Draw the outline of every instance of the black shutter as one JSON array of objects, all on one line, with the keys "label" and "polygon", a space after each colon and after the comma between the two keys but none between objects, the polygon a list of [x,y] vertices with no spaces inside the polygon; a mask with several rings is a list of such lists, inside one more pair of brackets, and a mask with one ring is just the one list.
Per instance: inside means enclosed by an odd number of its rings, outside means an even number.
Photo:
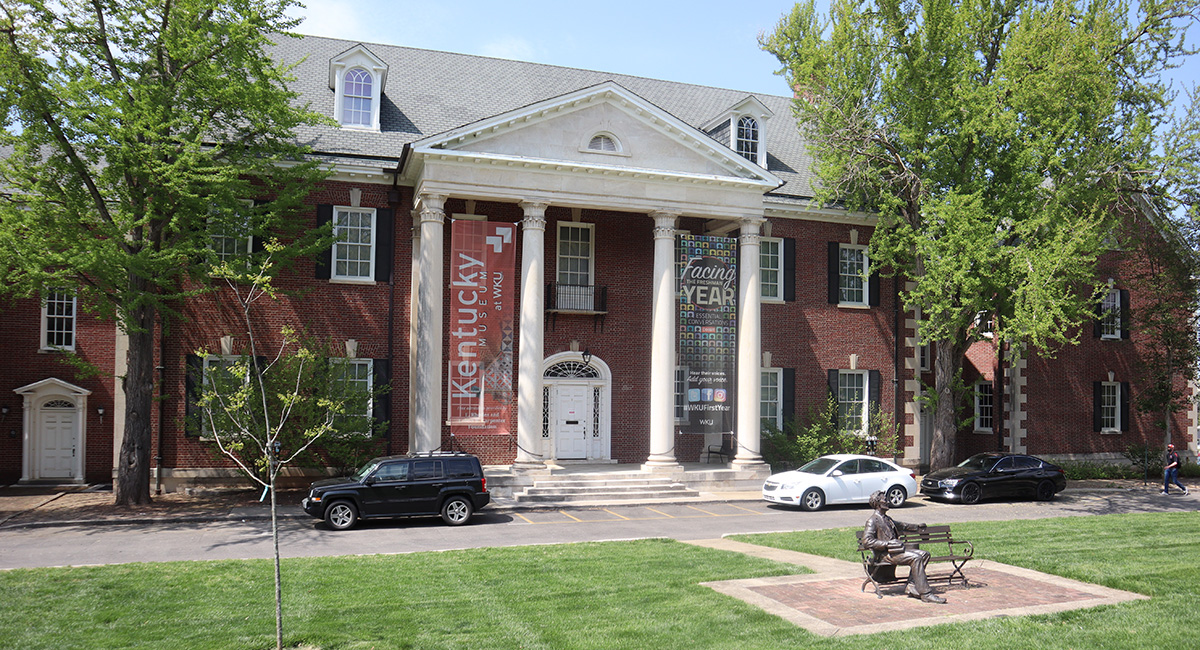
[{"label": "black shutter", "polygon": [[[331,247],[318,252],[315,263],[315,279],[331,279],[332,251],[332,243]],[[317,227],[321,228],[333,221],[333,206],[330,204],[321,204],[317,206]]]},{"label": "black shutter", "polygon": [[386,282],[390,280],[393,266],[394,248],[394,213],[392,209],[378,209],[376,215],[376,234],[377,249],[375,253],[375,281]]},{"label": "black shutter", "polygon": [[1130,314],[1130,298],[1129,291],[1123,289],[1119,291],[1120,327],[1120,335],[1122,339],[1129,339],[1132,324]]},{"label": "black shutter", "polygon": [[780,410],[781,420],[786,423],[788,419],[795,417],[795,369],[791,368],[782,368],[782,374],[781,401]]},{"label": "black shutter", "polygon": [[198,404],[203,378],[203,359],[197,355],[189,354],[185,356],[185,436],[199,436],[202,430],[201,414]]},{"label": "black shutter", "polygon": [[838,304],[840,301],[840,296],[839,285],[840,281],[839,258],[840,244],[837,242],[828,242],[827,268],[828,288],[828,304]]},{"label": "black shutter", "polygon": [[1102,410],[1101,406],[1102,402],[1102,382],[1093,382],[1093,431],[1098,432],[1102,430],[1101,416]]},{"label": "black shutter", "polygon": [[881,408],[881,373],[875,369],[868,371],[868,411],[864,415],[864,421],[869,421],[869,417],[872,410],[877,411]]},{"label": "black shutter", "polygon": [[[870,306],[880,306],[880,276],[878,272],[872,271],[869,275],[867,280],[868,302]],[[868,269],[873,268],[871,261],[868,257]]]},{"label": "black shutter", "polygon": [[795,272],[795,245],[796,243],[794,238],[784,238],[781,265],[781,278],[783,293],[783,299],[788,302],[796,301]]},{"label": "black shutter", "polygon": [[[376,391],[383,390],[375,394],[373,400],[373,416],[376,425],[386,422],[390,422],[391,414],[390,359],[373,359],[373,387]],[[390,431],[390,424],[388,430]]]},{"label": "black shutter", "polygon": [[253,202],[253,208],[250,222],[251,226],[251,254],[258,254],[265,251],[265,242],[267,235],[262,223],[257,219],[259,211],[267,201],[256,198]]},{"label": "black shutter", "polygon": [[1102,295],[1098,301],[1094,304],[1095,318],[1093,329],[1093,337],[1098,339],[1102,337],[1102,323],[1104,316],[1103,297]]},{"label": "black shutter", "polygon": [[1120,405],[1120,429],[1123,433],[1129,431],[1130,392],[1130,384],[1127,382],[1121,382],[1119,399]]},{"label": "black shutter", "polygon": [[831,416],[831,423],[836,429],[839,425],[839,410],[837,406],[838,402],[838,380],[839,370],[832,369],[827,371],[829,394],[829,399],[833,404]]}]

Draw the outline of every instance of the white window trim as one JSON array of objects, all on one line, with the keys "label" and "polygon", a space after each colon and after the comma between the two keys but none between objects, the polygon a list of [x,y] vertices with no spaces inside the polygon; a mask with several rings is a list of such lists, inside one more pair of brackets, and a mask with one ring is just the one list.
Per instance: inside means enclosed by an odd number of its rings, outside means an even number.
[{"label": "white window trim", "polygon": [[929,372],[932,368],[932,362],[933,350],[932,343],[922,343],[917,345],[918,369],[922,372]]},{"label": "white window trim", "polygon": [[[597,154],[610,156],[631,157],[623,141],[610,131],[604,130],[599,130],[584,138],[579,147],[580,153],[593,154]],[[594,149],[589,146],[592,140],[600,135],[608,138],[614,143],[616,150],[610,151]]]},{"label": "white window trim", "polygon": [[[729,145],[731,150],[741,158],[758,165],[763,168],[767,168],[766,135],[765,125],[767,116],[760,115],[748,112],[735,112],[730,115],[729,124]],[[738,151],[738,122],[745,117],[749,117],[757,123],[757,145],[756,158],[752,160],[745,157]]]},{"label": "white window trim", "polygon": [[[223,355],[210,354],[202,356],[201,362],[201,384],[206,391],[209,387],[210,377],[210,367],[214,361],[221,361],[222,365],[241,361],[243,357],[240,355]],[[209,428],[210,423],[208,418],[204,412],[201,412],[201,416],[200,440],[211,441],[216,439],[216,437]],[[249,374],[247,374],[246,381],[249,382]],[[251,359],[249,363],[255,363]]]},{"label": "white window trim", "polygon": [[782,238],[770,237],[760,237],[760,281],[765,283],[765,280],[761,280],[763,277],[761,262],[762,257],[761,252],[761,244],[769,242],[774,243],[777,247],[777,252],[778,266],[773,269],[777,275],[777,281],[775,285],[778,291],[778,295],[774,296],[769,296],[764,292],[760,285],[761,302],[766,303],[785,303],[785,297],[784,296],[786,279],[784,277],[784,241]]},{"label": "white window trim", "polygon": [[[867,246],[853,244],[839,243],[839,275],[839,279],[838,294],[840,307],[869,307],[871,302],[870,289],[870,284],[871,262]],[[862,292],[863,298],[861,302],[843,300],[841,296],[842,292],[841,278],[843,277],[840,271],[841,251],[846,249],[861,250],[863,254]]]},{"label": "white window trim", "polygon": [[[1102,316],[1101,327],[1101,340],[1121,340],[1123,332],[1123,326],[1121,308],[1121,294],[1119,288],[1111,288],[1102,300],[1101,307]],[[1113,326],[1113,332],[1106,332],[1111,317]]]},{"label": "white window trim", "polygon": [[[366,387],[369,395],[366,402],[365,412],[351,417],[361,417],[372,418],[374,414],[374,363],[373,359],[363,358],[350,358],[338,357],[331,359],[331,362],[341,364],[345,366],[365,366]],[[347,432],[348,435],[355,435],[370,436],[372,432],[369,430],[365,432]]]},{"label": "white window trim", "polygon": [[982,415],[982,408],[980,388],[985,386],[992,390],[990,396],[991,402],[988,406],[991,412],[989,416],[994,425],[996,413],[995,408],[995,396],[993,383],[989,381],[980,381],[975,383],[972,391],[974,407],[974,415],[973,428],[975,433],[980,433],[989,434],[994,432],[992,426],[984,427],[980,425]]},{"label": "white window trim", "polygon": [[[590,232],[589,239],[588,276],[589,285],[568,285],[572,286],[591,286],[593,290],[592,304],[595,305],[595,289],[596,285],[595,260],[597,245],[595,229],[595,223],[573,222],[560,222],[555,229],[555,285],[565,284],[560,280],[563,267],[563,256],[561,250],[561,246],[563,242],[562,233],[564,228],[576,228],[585,229]],[[560,308],[561,302],[554,307]]]},{"label": "white window trim", "polygon": [[[779,428],[783,428],[783,415],[782,408],[784,396],[783,368],[773,367],[760,368],[761,375],[773,375],[775,378],[775,385],[777,389],[777,400],[774,401],[775,410],[774,425]],[[763,398],[762,391],[767,385],[765,381],[760,383],[760,421],[766,421],[770,418],[761,417],[762,409],[762,405],[766,400]]]},{"label": "white window trim", "polygon": [[[386,64],[368,51],[365,47],[359,45],[342,54],[330,62],[329,87],[335,91],[335,97],[332,117],[343,129],[379,132],[381,99],[387,76],[388,68]],[[342,123],[344,102],[344,84],[346,73],[355,68],[363,69],[372,76],[371,100],[371,119],[369,125],[346,124]]]},{"label": "white window trim", "polygon": [[[78,339],[78,303],[77,296],[71,291],[59,289],[49,291],[41,299],[40,351],[45,352],[68,351],[75,351]],[[50,345],[49,340],[49,315],[48,311],[49,305],[48,299],[51,295],[55,296],[64,295],[70,295],[71,311],[70,321],[71,325],[71,344],[66,346]]]},{"label": "white window trim", "polygon": [[[1101,383],[1102,388],[1101,391],[1101,434],[1121,434],[1122,408],[1122,386],[1120,382],[1112,382],[1106,381]],[[1111,427],[1107,427],[1103,426],[1104,415],[1103,414],[1105,389],[1109,387],[1113,387],[1113,394],[1115,402],[1113,406],[1113,418],[1115,426]]]},{"label": "white window trim", "polygon": [[[342,206],[333,206],[333,240],[330,263],[330,281],[336,283],[369,284],[375,284],[376,256],[379,248],[377,231],[378,227],[378,214],[376,208],[369,208]],[[337,239],[339,216],[339,211],[370,213],[372,217],[371,222],[371,237],[369,270],[366,276],[351,276],[339,275],[337,271],[339,243]]]},{"label": "white window trim", "polygon": [[[869,424],[869,415],[871,389],[870,384],[870,372],[863,370],[850,370],[838,369],[839,385],[837,399],[839,430],[866,437]],[[841,396],[841,377],[854,375],[862,377],[861,420],[861,428],[856,431],[844,428],[841,423],[842,415],[841,407],[842,403]]]}]

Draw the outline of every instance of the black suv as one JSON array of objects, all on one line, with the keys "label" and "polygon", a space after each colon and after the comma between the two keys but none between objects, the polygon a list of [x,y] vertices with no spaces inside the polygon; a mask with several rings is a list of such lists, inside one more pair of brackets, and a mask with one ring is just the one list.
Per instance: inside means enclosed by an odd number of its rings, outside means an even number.
[{"label": "black suv", "polygon": [[440,515],[448,525],[461,525],[468,522],[474,512],[491,502],[481,464],[477,457],[464,453],[425,453],[376,458],[368,462],[353,476],[320,480],[312,483],[308,496],[302,500],[303,509],[312,516],[324,519],[334,530],[344,530],[353,526],[359,519]]}]

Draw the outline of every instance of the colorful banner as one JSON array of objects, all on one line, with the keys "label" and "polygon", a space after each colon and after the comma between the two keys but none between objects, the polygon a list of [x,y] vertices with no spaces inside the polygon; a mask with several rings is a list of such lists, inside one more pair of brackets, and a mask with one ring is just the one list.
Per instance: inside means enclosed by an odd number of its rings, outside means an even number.
[{"label": "colorful banner", "polygon": [[679,423],[680,431],[686,433],[707,433],[732,432],[737,342],[737,311],[738,293],[737,242],[736,238],[690,235],[681,235],[676,244],[679,312],[678,325],[678,346],[679,364],[687,375],[683,398],[683,410],[686,421]]},{"label": "colorful banner", "polygon": [[447,290],[450,302],[447,401],[447,415],[453,435],[505,435],[509,433],[513,398],[513,359],[516,292],[515,288],[516,227],[513,223],[458,219],[451,223],[451,257]]}]

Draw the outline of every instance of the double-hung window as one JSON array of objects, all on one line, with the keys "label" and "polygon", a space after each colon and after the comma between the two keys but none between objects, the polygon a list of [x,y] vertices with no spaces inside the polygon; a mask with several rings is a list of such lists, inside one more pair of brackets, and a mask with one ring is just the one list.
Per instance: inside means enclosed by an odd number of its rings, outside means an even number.
[{"label": "double-hung window", "polygon": [[364,69],[356,68],[346,71],[343,86],[341,125],[372,127],[372,88],[373,82],[372,75]]},{"label": "double-hung window", "polygon": [[744,116],[738,119],[736,126],[736,139],[735,144],[737,153],[748,160],[757,164],[759,160],[759,128],[758,123],[753,117]]},{"label": "double-hung window", "polygon": [[[224,405],[242,402],[238,394],[250,379],[249,372],[250,360],[237,355],[207,355],[202,358],[202,382],[205,390],[212,392],[220,397],[209,405],[213,419],[220,425],[227,422],[228,415]],[[200,434],[205,438],[212,438],[214,434],[208,412],[201,412]],[[240,371],[236,365],[244,362],[247,366]],[[230,435],[232,431],[219,431],[224,435]]]},{"label": "double-hung window", "polygon": [[333,236],[334,240],[331,278],[336,280],[369,281],[374,279],[376,213],[373,208],[360,208],[336,207],[334,211]]},{"label": "double-hung window", "polygon": [[993,383],[985,381],[980,381],[974,385],[974,418],[975,422],[974,431],[979,432],[990,432],[994,429]]},{"label": "double-hung window", "polygon": [[782,402],[784,389],[783,374],[783,368],[761,368],[760,417],[763,424],[770,424],[781,428],[783,424],[783,413]]},{"label": "double-hung window", "polygon": [[869,301],[868,291],[869,287],[867,280],[869,272],[869,263],[865,246],[847,245],[839,245],[838,262],[838,295],[840,304],[849,305],[867,305]]},{"label": "double-hung window", "polygon": [[52,289],[43,295],[41,314],[41,350],[60,350],[71,351],[75,350],[76,338],[76,321],[77,301],[74,293],[63,289]]},{"label": "double-hung window", "polygon": [[868,373],[864,371],[850,371],[844,370],[837,373],[837,394],[838,420],[840,429],[845,432],[865,434],[867,422]]},{"label": "double-hung window", "polygon": [[566,223],[558,225],[558,238],[556,308],[561,310],[582,311],[593,311],[595,307],[594,262],[594,224],[576,223]]},{"label": "double-hung window", "polygon": [[[335,379],[341,382],[342,394],[347,399],[347,410],[341,420],[349,424],[356,421],[361,422],[361,418],[371,418],[373,413],[373,361],[369,359],[335,359],[338,369]],[[367,433],[362,430],[357,433]]]},{"label": "double-hung window", "polygon": [[1100,386],[1099,420],[1101,433],[1119,433],[1121,429],[1121,384],[1116,382],[1102,382]]},{"label": "double-hung window", "polygon": [[224,262],[247,257],[252,250],[253,242],[250,215],[253,203],[247,200],[243,209],[236,214],[231,221],[222,223],[213,219],[209,220],[208,228],[212,249],[217,261]]},{"label": "double-hung window", "polygon": [[760,265],[761,297],[764,302],[776,302],[784,300],[784,274],[783,256],[784,248],[783,239],[764,237],[760,239]]},{"label": "double-hung window", "polygon": [[1102,339],[1122,339],[1122,311],[1121,290],[1111,287],[1102,299],[1101,306],[1100,334]]}]

